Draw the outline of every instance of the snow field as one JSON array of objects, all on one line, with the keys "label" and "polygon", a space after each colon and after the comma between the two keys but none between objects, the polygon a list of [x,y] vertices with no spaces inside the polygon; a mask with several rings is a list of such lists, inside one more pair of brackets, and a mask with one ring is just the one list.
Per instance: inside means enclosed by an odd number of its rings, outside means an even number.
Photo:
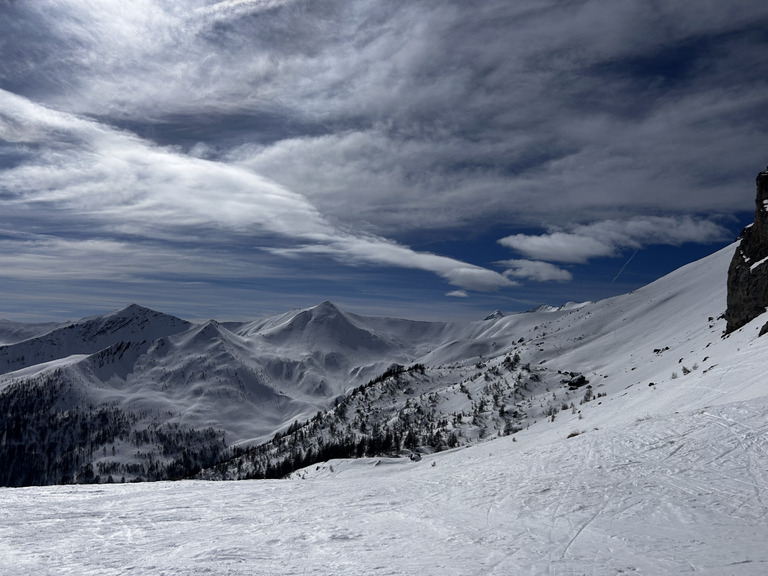
[{"label": "snow field", "polygon": [[466,449],[426,457],[420,462],[381,460],[336,461],[307,470],[308,480],[170,483],[5,489],[0,517],[0,565],[8,576],[35,574],[158,574],[175,575],[198,574],[408,574],[431,575],[515,574],[601,575],[636,574],[656,575],[703,574],[759,575],[768,571],[768,419],[768,399],[762,398],[666,416],[640,418],[626,427],[590,430],[570,439],[526,446],[525,438],[505,438]]}]

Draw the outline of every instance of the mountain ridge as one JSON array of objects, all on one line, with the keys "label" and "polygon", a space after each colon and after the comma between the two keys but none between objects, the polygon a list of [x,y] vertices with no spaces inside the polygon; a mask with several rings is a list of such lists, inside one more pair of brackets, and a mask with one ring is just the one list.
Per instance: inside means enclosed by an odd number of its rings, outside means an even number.
[{"label": "mountain ridge", "polygon": [[192,323],[134,304],[102,315],[88,317],[76,322],[70,322],[30,339],[11,344],[0,346],[0,374],[63,358],[75,354],[91,354],[122,340],[147,340],[169,335],[189,328]]},{"label": "mountain ridge", "polygon": [[[329,302],[251,322],[191,324],[136,305],[54,330],[55,335],[72,334],[77,345],[107,344],[96,351],[73,353],[76,344],[54,346],[56,353],[38,354],[39,358],[57,357],[44,363],[20,362],[23,368],[0,375],[0,403],[17,406],[2,425],[29,430],[16,436],[18,450],[36,438],[60,438],[38,422],[44,410],[63,415],[70,412],[90,424],[83,444],[62,448],[51,445],[47,468],[13,481],[32,483],[85,482],[104,477],[99,471],[117,471],[124,479],[160,479],[171,473],[191,475],[203,466],[207,478],[281,476],[305,464],[337,456],[425,454],[515,434],[569,414],[572,419],[589,412],[599,422],[600,406],[613,405],[630,390],[676,386],[733,367],[723,351],[727,263],[737,248],[734,244],[634,292],[600,301],[464,323],[426,322],[355,315]],[[753,345],[749,326],[731,335],[745,347]],[[178,437],[192,438],[193,446],[186,461]],[[99,417],[120,434],[100,432]],[[20,406],[28,407],[29,418],[19,425]],[[58,473],[64,462],[80,462],[76,468]],[[19,453],[6,442],[5,461]]]}]

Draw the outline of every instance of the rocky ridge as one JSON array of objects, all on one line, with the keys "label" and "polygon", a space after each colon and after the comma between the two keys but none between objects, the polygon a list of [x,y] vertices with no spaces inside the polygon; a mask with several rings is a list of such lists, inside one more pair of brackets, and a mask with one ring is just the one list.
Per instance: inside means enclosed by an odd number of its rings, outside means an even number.
[{"label": "rocky ridge", "polygon": [[[740,242],[729,267],[727,286],[726,334],[733,332],[764,313],[768,308],[768,167],[766,170],[759,173],[756,179],[756,206],[754,222],[746,227],[741,233]],[[768,332],[768,323],[761,332]]]}]

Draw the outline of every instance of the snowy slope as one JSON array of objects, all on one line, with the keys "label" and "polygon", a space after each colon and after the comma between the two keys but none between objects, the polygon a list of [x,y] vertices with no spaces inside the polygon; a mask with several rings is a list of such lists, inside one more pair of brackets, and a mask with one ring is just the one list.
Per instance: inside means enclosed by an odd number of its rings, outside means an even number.
[{"label": "snowy slope", "polygon": [[[574,431],[592,422],[599,424],[605,419],[629,421],[653,411],[673,412],[715,402],[723,394],[716,383],[727,373],[743,374],[738,395],[733,388],[724,397],[745,400],[764,393],[759,383],[749,378],[766,342],[756,340],[758,321],[739,332],[737,338],[721,338],[725,323],[719,318],[725,308],[725,276],[734,246],[689,265],[633,293],[602,301],[501,317],[462,325],[443,325],[436,332],[440,336],[421,349],[434,348],[414,361],[426,366],[422,371],[400,373],[348,394],[335,409],[309,421],[287,438],[279,439],[203,477],[232,479],[269,476],[265,468],[282,459],[278,473],[303,462],[310,453],[349,455],[387,453],[391,444],[422,452],[454,447],[522,431],[544,420],[550,423],[574,420]],[[669,394],[658,408],[654,404],[662,388]],[[735,365],[729,360],[744,357]]]},{"label": "snowy slope", "polygon": [[674,576],[685,574],[759,576],[768,569],[768,491],[766,446],[768,406],[764,398],[747,403],[733,403],[589,432],[577,437],[541,443],[505,438],[468,449],[427,457],[417,464],[404,459],[333,462],[319,469],[311,480],[217,483],[192,482],[13,489],[4,491],[0,523],[0,555],[7,576],[72,573],[84,575],[293,574],[348,575],[388,574],[429,576],[534,574],[615,576],[619,575]]},{"label": "snowy slope", "polygon": [[327,408],[336,397],[385,371],[394,362],[410,363],[421,349],[430,349],[430,338],[439,338],[446,325],[393,319],[366,318],[343,312],[327,301],[315,307],[249,323],[220,324],[214,321],[196,325],[134,305],[119,311],[70,324],[43,335],[0,348],[0,365],[7,366],[0,376],[0,391],[35,377],[50,376],[56,370],[56,379],[71,384],[78,392],[73,401],[96,404],[115,403],[127,411],[145,413],[147,418],[168,420],[195,428],[213,427],[224,431],[230,443],[263,440],[297,418],[305,418]]},{"label": "snowy slope", "polygon": [[130,341],[151,340],[187,329],[191,324],[175,317],[162,314],[134,304],[113,313],[87,319],[54,329],[38,336],[0,347],[0,375],[13,371],[76,354],[87,354],[96,352],[120,341]]},{"label": "snowy slope", "polygon": [[178,423],[196,428],[212,427],[225,430],[233,441],[269,434],[286,420],[307,409],[306,403],[296,401],[279,390],[267,373],[261,358],[254,358],[248,344],[213,320],[177,334],[135,347],[132,356],[121,356],[115,363],[101,357],[105,354],[95,355],[74,367],[84,382],[98,383],[98,390],[92,390],[91,396],[102,402],[117,402],[124,406],[151,410],[155,415],[164,413]]},{"label": "snowy slope", "polygon": [[[662,388],[675,397],[674,403],[667,398],[658,411],[673,412],[716,400],[723,395],[716,383],[727,375],[748,375],[763,343],[756,339],[756,323],[722,340],[726,272],[733,245],[632,293],[603,301],[490,318],[466,324],[417,322],[388,318],[370,318],[344,312],[330,302],[253,322],[192,324],[136,306],[60,328],[47,335],[0,348],[19,368],[0,377],[0,393],[17,406],[32,406],[34,388],[60,414],[79,409],[92,422],[95,407],[117,407],[130,422],[130,434],[120,441],[114,433],[86,441],[94,471],[121,468],[138,461],[144,464],[170,450],[141,430],[166,424],[194,431],[218,430],[228,444],[261,443],[293,423],[291,436],[265,448],[248,461],[236,460],[209,477],[238,478],[260,475],[259,469],[290,458],[291,467],[332,452],[320,446],[344,445],[339,454],[371,455],[437,451],[511,434],[524,435],[532,426],[574,420],[573,428],[600,425],[604,418],[629,421],[650,411]],[[732,389],[724,397],[744,400],[763,394],[759,387],[744,384],[738,396]],[[396,366],[421,366],[421,370],[382,374]],[[9,391],[27,391],[23,402],[8,398]],[[151,444],[137,453],[133,444],[146,440]],[[61,386],[59,397],[54,397],[49,381]],[[43,430],[29,441],[37,442],[49,434]],[[119,430],[116,414],[110,427]]]},{"label": "snowy slope", "polygon": [[277,359],[271,363],[274,370],[302,365],[299,380],[306,379],[325,380],[329,394],[336,396],[382,373],[393,363],[412,363],[453,331],[464,329],[462,325],[432,322],[421,322],[391,318],[365,317],[343,311],[330,302],[324,302],[312,308],[294,311],[276,317],[245,324],[234,332],[252,342],[253,354],[262,357],[273,356]]},{"label": "snowy slope", "polygon": [[0,346],[17,343],[49,332],[53,330],[57,327],[57,323],[29,323],[17,322],[4,319],[0,319]]},{"label": "snowy slope", "polygon": [[[134,305],[119,311],[58,327],[48,333],[0,348],[0,364],[7,366],[0,378],[0,437],[4,438],[0,447],[0,484],[16,485],[81,481],[110,476],[127,479],[164,477],[166,466],[176,470],[175,476],[192,471],[194,462],[219,452],[218,442],[211,446],[215,433],[228,444],[262,442],[297,419],[305,419],[328,408],[341,394],[382,373],[394,362],[410,362],[421,347],[430,345],[427,336],[441,333],[443,325],[391,319],[368,319],[343,312],[327,301],[315,307],[249,323],[191,323]],[[189,448],[196,456],[189,461],[181,443],[191,439],[196,445]]]},{"label": "snowy slope", "polygon": [[[578,307],[513,315],[469,324],[412,328],[433,335],[419,348],[425,371],[401,376],[404,387],[423,387],[425,401],[450,412],[506,381],[526,426],[512,435],[441,453],[424,453],[421,460],[374,458],[330,461],[293,473],[292,480],[222,483],[195,482],[5,489],[0,517],[0,556],[6,574],[196,574],[209,572],[227,574],[531,574],[760,575],[768,573],[768,406],[768,338],[757,336],[764,317],[723,339],[726,272],[733,246],[630,294]],[[301,312],[232,332],[210,324],[168,339],[180,353],[193,343],[212,354],[254,351]],[[384,390],[394,391],[388,403],[402,400],[392,379],[385,378],[365,391],[373,412],[384,410]],[[348,336],[370,328],[375,334],[361,342],[390,345],[398,330],[374,330],[373,321],[352,318]],[[592,386],[592,400],[548,416],[543,411],[564,401],[582,401],[586,388],[563,384],[582,372]],[[497,413],[478,411],[478,420],[490,425]],[[515,351],[521,358],[514,370],[504,361]],[[381,320],[381,324],[397,326],[399,321]]]}]

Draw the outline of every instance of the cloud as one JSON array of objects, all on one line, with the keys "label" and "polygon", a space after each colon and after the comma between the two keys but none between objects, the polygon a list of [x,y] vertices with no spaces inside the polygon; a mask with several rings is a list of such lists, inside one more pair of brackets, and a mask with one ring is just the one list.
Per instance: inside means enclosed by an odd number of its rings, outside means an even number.
[{"label": "cloud", "polygon": [[2,188],[16,198],[15,204],[61,209],[59,216],[90,219],[102,227],[159,237],[165,236],[168,230],[194,226],[222,227],[245,232],[249,230],[309,238],[322,237],[331,233],[332,228],[306,199],[272,182],[244,169],[190,157],[146,143],[132,135],[114,130],[106,126],[42,107],[0,90],[0,102],[3,108],[0,123],[0,136],[17,144],[22,161],[18,165],[4,171]]},{"label": "cloud", "polygon": [[513,235],[500,239],[499,243],[516,251],[529,258],[540,260],[546,260],[562,262],[574,262],[583,263],[592,258],[616,255],[616,247],[599,239],[584,235],[558,232],[538,236],[522,234]]},{"label": "cloud", "polygon": [[[346,0],[191,0],[183,4],[155,0],[117,1],[40,0],[0,3],[0,189],[0,227],[35,235],[45,231],[60,242],[15,238],[12,250],[44,264],[44,249],[71,257],[72,270],[84,268],[75,253],[98,254],[95,243],[114,248],[128,268],[139,262],[161,265],[149,253],[177,254],[179,270],[194,270],[194,261],[229,274],[249,266],[280,266],[287,276],[301,277],[317,254],[348,267],[427,271],[463,290],[504,290],[527,278],[565,278],[566,269],[535,268],[533,262],[586,262],[640,246],[733,237],[716,223],[752,210],[754,173],[764,165],[764,135],[768,129],[764,55],[768,49],[768,4],[756,0],[655,2],[492,0],[479,3]],[[498,229],[522,260],[502,274],[483,267],[483,250],[474,251],[472,262],[410,249],[418,242],[439,253],[447,238],[477,238]]]},{"label": "cloud", "polygon": [[7,56],[0,65],[3,87],[33,100],[130,130],[146,140],[191,149],[204,142],[208,158],[237,163],[305,197],[329,219],[385,237],[403,238],[418,230],[462,229],[479,225],[561,225],[647,213],[729,213],[750,205],[753,191],[742,184],[762,163],[762,135],[768,127],[762,63],[768,8],[758,1],[738,0],[726,4],[688,0],[665,6],[592,0],[576,3],[490,0],[480,8],[471,3],[373,2],[192,1],[184,11],[171,4],[144,0],[130,4],[106,1],[93,5],[67,0],[43,0],[33,3],[5,3],[0,33]]},{"label": "cloud", "polygon": [[214,15],[227,17],[240,16],[244,14],[251,14],[275,9],[284,6],[289,5],[294,0],[223,0],[209,6],[200,7],[195,10],[196,14],[207,15]]},{"label": "cloud", "polygon": [[[453,285],[468,289],[488,291],[515,284],[496,272],[444,256],[416,251],[380,236],[346,231],[332,225],[307,199],[244,168],[196,158],[146,143],[134,136],[97,123],[45,108],[0,90],[0,136],[20,146],[22,162],[5,171],[1,189],[12,197],[9,213],[17,216],[34,209],[37,220],[49,223],[51,230],[77,228],[83,244],[116,234],[128,238],[172,242],[179,246],[208,230],[217,230],[219,244],[237,245],[250,238],[265,252],[284,255],[304,253],[325,254],[347,263],[418,269],[435,273]],[[275,246],[287,242],[301,246],[284,249]],[[205,246],[207,240],[191,240],[192,245]],[[117,242],[110,242],[111,248],[119,254]]]},{"label": "cloud", "polygon": [[499,243],[516,251],[531,259],[560,262],[583,263],[595,258],[618,256],[624,249],[637,249],[651,245],[669,245],[678,246],[686,242],[709,243],[726,240],[729,236],[728,230],[714,222],[689,216],[677,217],[647,217],[639,216],[624,220],[607,220],[573,227],[571,231],[555,231],[540,235],[516,234],[499,239]]},{"label": "cloud", "polygon": [[567,282],[573,279],[572,274],[567,270],[558,267],[550,263],[538,261],[510,259],[498,262],[497,264],[507,267],[503,276],[523,279],[527,279],[539,282],[547,282],[551,281],[562,282]]},{"label": "cloud", "polygon": [[446,292],[446,296],[451,297],[466,298],[470,297],[466,291],[462,290],[455,290],[447,293]]},{"label": "cloud", "polygon": [[417,269],[433,272],[451,284],[464,289],[488,292],[502,288],[516,286],[515,282],[494,271],[447,257],[425,252],[416,252],[407,247],[377,236],[365,235],[355,236],[343,234],[324,243],[316,243],[293,248],[266,248],[270,253],[288,256],[298,256],[312,254],[326,254],[348,264],[367,265],[375,264],[384,266]]}]

